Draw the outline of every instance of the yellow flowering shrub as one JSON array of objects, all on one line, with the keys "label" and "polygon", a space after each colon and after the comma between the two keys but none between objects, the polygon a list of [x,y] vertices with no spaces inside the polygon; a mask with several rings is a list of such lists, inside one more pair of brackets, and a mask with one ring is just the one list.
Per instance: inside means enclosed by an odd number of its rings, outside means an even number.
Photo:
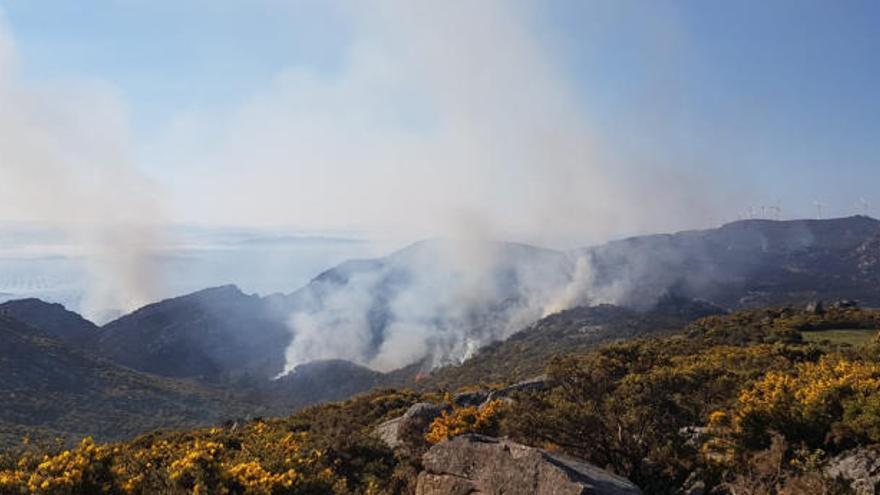
[{"label": "yellow flowering shrub", "polygon": [[45,455],[41,458],[34,455],[25,455],[20,458],[16,470],[0,471],[0,493],[59,494],[70,494],[87,493],[95,490],[99,487],[116,488],[115,483],[105,484],[104,480],[109,472],[112,452],[109,447],[97,445],[91,438],[84,438],[76,448],[62,451],[54,455]]},{"label": "yellow flowering shrub", "polygon": [[449,438],[466,433],[480,433],[491,434],[497,429],[499,412],[503,406],[503,400],[493,400],[481,407],[472,406],[468,407],[452,406],[451,411],[445,411],[431,423],[429,430],[425,437],[429,443],[434,444]]},{"label": "yellow flowering shrub", "polygon": [[263,495],[372,494],[409,492],[415,481],[413,476],[396,473],[399,462],[393,451],[371,435],[375,425],[403,413],[414,403],[424,400],[422,396],[411,392],[376,391],[341,403],[328,404],[306,409],[286,418],[240,422],[224,427],[150,433],[126,442],[111,444],[95,443],[90,437],[69,449],[62,444],[46,445],[22,442],[21,448],[0,453],[0,495],[153,495]]},{"label": "yellow flowering shrub", "polygon": [[[343,408],[329,406],[324,410],[309,411],[287,419],[255,421],[233,428],[212,428],[182,432],[153,433],[121,444],[97,444],[88,437],[74,448],[43,454],[34,449],[20,452],[17,457],[0,463],[0,495],[57,495],[128,494],[145,495],[159,493],[175,495],[279,495],[383,493],[394,465],[383,464],[394,458],[392,452],[375,446],[356,430],[341,430],[338,436],[327,436],[329,426],[309,424],[315,418],[346,427],[358,427],[357,421],[339,422],[350,413]],[[305,430],[320,427],[320,438]]]},{"label": "yellow flowering shrub", "polygon": [[814,447],[822,446],[835,433],[844,434],[853,439],[861,438],[880,442],[880,405],[877,400],[880,395],[880,363],[849,360],[833,356],[824,356],[818,362],[798,364],[793,372],[771,372],[740,393],[734,412],[733,430],[749,445],[765,443],[770,431],[780,432],[790,441],[803,441]]}]

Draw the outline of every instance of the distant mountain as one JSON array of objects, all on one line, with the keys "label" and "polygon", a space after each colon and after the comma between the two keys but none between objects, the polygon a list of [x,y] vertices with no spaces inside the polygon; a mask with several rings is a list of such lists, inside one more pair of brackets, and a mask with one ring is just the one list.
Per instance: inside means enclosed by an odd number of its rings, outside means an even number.
[{"label": "distant mountain", "polygon": [[513,243],[423,241],[383,258],[349,261],[321,274],[303,289],[278,299],[291,315],[290,324],[295,334],[290,354],[295,365],[313,359],[345,358],[381,370],[400,368],[427,356],[427,367],[456,364],[483,345],[502,340],[545,315],[574,306],[606,303],[646,311],[667,295],[704,300],[728,309],[821,299],[857,299],[868,305],[880,305],[880,222],[867,216],[834,219],[782,221],[750,220],[734,222],[716,229],[634,237],[566,252]]},{"label": "distant mountain", "polygon": [[[173,378],[190,378],[250,393],[254,399],[281,410],[324,400],[334,400],[374,386],[412,384],[415,376],[436,369],[420,386],[449,386],[508,377],[521,378],[538,371],[552,355],[588,348],[599,343],[674,328],[698,316],[725,309],[824,299],[856,299],[869,306],[880,306],[880,221],[859,216],[839,219],[783,221],[749,220],[731,223],[715,229],[636,237],[566,252],[513,243],[434,240],[420,242],[384,257],[346,262],[324,272],[296,292],[262,297],[245,294],[233,285],[214,288],[148,305],[99,329],[60,306],[29,300],[0,304],[0,311],[31,324],[31,331],[77,345],[128,368]],[[273,382],[269,381],[291,365],[297,371]]]},{"label": "distant mountain", "polygon": [[210,382],[221,382],[258,379],[265,380],[278,374],[284,367],[284,351],[290,340],[290,334],[281,315],[274,312],[266,300],[257,296],[244,294],[237,287],[229,285],[205,290],[149,305],[103,326],[95,346],[100,354],[116,362],[135,369],[161,375],[182,378],[194,378]]},{"label": "distant mountain", "polygon": [[821,299],[855,298],[869,305],[880,305],[880,222],[864,215],[838,219],[781,221],[761,220],[744,220],[725,225],[717,229],[635,237],[577,251],[575,255],[588,257],[593,270],[592,292],[603,298],[624,305],[637,307],[649,305],[661,295],[671,291],[684,296],[705,299],[728,308],[746,307]]},{"label": "distant mountain", "polygon": [[0,423],[0,448],[17,443],[24,434],[48,438],[57,436],[72,439],[88,435],[103,439],[120,439],[157,428],[178,427],[212,424],[226,418],[260,413],[254,406],[244,404],[228,393],[185,382],[143,374],[91,356],[82,351],[74,350],[55,340],[40,336],[32,327],[7,316],[0,315]]},{"label": "distant mountain", "polygon": [[96,338],[98,333],[98,326],[74,312],[67,310],[63,305],[55,303],[48,303],[38,299],[30,298],[10,301],[0,304],[0,315],[10,316],[20,321],[25,322],[38,330],[41,334],[75,346],[82,346]]}]

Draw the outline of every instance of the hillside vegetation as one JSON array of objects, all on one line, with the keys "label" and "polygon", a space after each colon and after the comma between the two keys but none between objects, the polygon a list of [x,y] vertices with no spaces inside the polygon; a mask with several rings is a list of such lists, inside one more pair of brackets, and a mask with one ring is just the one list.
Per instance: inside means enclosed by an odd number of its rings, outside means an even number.
[{"label": "hillside vegetation", "polygon": [[[585,352],[605,343],[664,333],[672,333],[691,321],[704,316],[723,314],[723,310],[711,304],[665,295],[650,311],[638,311],[608,304],[576,307],[543,318],[503,341],[493,343],[479,350],[474,356],[458,366],[449,366],[435,370],[413,385],[420,390],[449,389],[478,386],[489,387],[529,379],[544,372],[548,362],[555,356]],[[385,381],[393,383],[394,373]]]},{"label": "hillside vegetation", "polygon": [[[474,432],[508,436],[523,443],[577,456],[627,477],[649,494],[672,494],[697,480],[719,493],[849,493],[847,485],[827,477],[822,469],[833,456],[855,447],[880,443],[880,339],[858,347],[832,342],[804,342],[801,331],[878,328],[880,313],[844,307],[814,314],[789,308],[772,308],[702,318],[673,335],[611,343],[594,350],[556,357],[547,365],[548,387],[515,394],[513,403],[494,402],[483,409],[456,406],[437,393],[376,391],[345,402],[312,407],[285,419],[261,420],[198,430],[147,434],[127,443],[100,445],[87,439],[71,450],[24,446],[0,459],[0,493],[165,493],[296,494],[319,493],[412,493],[422,448],[455,434]],[[403,412],[411,404],[425,400],[447,405],[446,413],[434,422],[421,447],[391,449],[372,436],[376,425]]]},{"label": "hillside vegetation", "polygon": [[0,362],[0,445],[15,444],[25,435],[35,438],[74,438],[89,434],[104,440],[122,439],[160,427],[190,427],[215,422],[223,418],[260,414],[254,406],[243,403],[230,393],[189,382],[164,378],[137,372],[68,347],[55,340],[44,337],[35,329],[6,316],[0,316],[0,347],[3,351]]}]

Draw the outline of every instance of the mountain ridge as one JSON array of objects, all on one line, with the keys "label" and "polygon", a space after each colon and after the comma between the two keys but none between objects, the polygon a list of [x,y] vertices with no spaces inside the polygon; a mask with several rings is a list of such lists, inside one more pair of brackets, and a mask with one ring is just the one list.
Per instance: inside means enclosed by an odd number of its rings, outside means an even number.
[{"label": "mountain ridge", "polygon": [[[567,350],[583,350],[608,341],[661,332],[703,311],[831,299],[858,299],[869,305],[880,303],[880,222],[864,216],[829,220],[781,221],[747,220],[712,229],[634,237],[568,252],[511,243],[464,243],[471,248],[444,258],[455,242],[432,240],[420,242],[381,258],[348,261],[321,273],[303,288],[288,294],[247,295],[234,285],[223,285],[153,303],[98,328],[59,306],[32,300],[6,302],[0,309],[17,310],[32,335],[54,338],[76,333],[67,328],[75,324],[90,329],[86,343],[66,342],[125,368],[174,379],[198,380],[202,385],[239,391],[278,414],[316,402],[339,399],[374,387],[391,385],[424,389],[432,387],[450,388],[507,375],[522,379],[538,371],[544,360]],[[428,350],[399,358],[380,373],[371,368],[397,332],[426,333],[437,351],[454,351],[466,359],[443,361]],[[357,345],[356,337],[366,338],[361,354],[339,355],[306,345],[330,343],[345,349]],[[303,361],[294,361],[301,371],[272,382],[290,363],[291,342]],[[591,261],[585,285],[579,285],[575,254]],[[333,325],[361,329],[365,334],[333,334]],[[541,305],[564,296],[561,313]],[[308,323],[316,341],[296,340]],[[470,272],[455,256],[478,262]],[[666,314],[657,313],[657,303],[669,304]],[[606,301],[621,302],[620,307],[602,306]]]}]

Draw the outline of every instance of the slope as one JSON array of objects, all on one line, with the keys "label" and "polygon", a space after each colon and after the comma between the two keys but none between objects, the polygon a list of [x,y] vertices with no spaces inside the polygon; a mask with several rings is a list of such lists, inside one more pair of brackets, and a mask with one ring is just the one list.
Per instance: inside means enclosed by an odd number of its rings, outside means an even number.
[{"label": "slope", "polygon": [[97,336],[98,327],[78,314],[68,310],[61,304],[45,302],[39,299],[30,298],[10,301],[0,304],[0,314],[4,314],[26,323],[39,330],[46,336],[68,344],[79,346],[87,344]]},{"label": "slope", "polygon": [[262,381],[278,374],[284,365],[284,350],[291,337],[282,317],[272,312],[268,303],[258,296],[246,295],[234,286],[222,286],[151,304],[102,327],[96,346],[99,353],[116,362],[135,369],[160,375],[181,378],[195,378],[209,382]]},{"label": "slope", "polygon": [[209,424],[225,418],[253,414],[255,409],[243,404],[227,393],[185,382],[161,378],[141,373],[89,356],[83,352],[69,348],[57,341],[39,336],[34,328],[6,316],[0,316],[0,400],[0,445],[16,441],[26,432],[38,436],[60,436],[66,438],[92,435],[101,439],[119,439],[160,427],[181,427]]},{"label": "slope", "polygon": [[747,307],[822,299],[851,298],[872,305],[880,304],[880,222],[864,215],[826,220],[796,220],[790,221],[746,220],[727,224],[717,229],[635,237],[577,251],[574,255],[587,257],[593,269],[592,292],[601,299],[635,307],[649,305],[660,295],[671,291],[687,297],[699,297],[728,308]]}]

